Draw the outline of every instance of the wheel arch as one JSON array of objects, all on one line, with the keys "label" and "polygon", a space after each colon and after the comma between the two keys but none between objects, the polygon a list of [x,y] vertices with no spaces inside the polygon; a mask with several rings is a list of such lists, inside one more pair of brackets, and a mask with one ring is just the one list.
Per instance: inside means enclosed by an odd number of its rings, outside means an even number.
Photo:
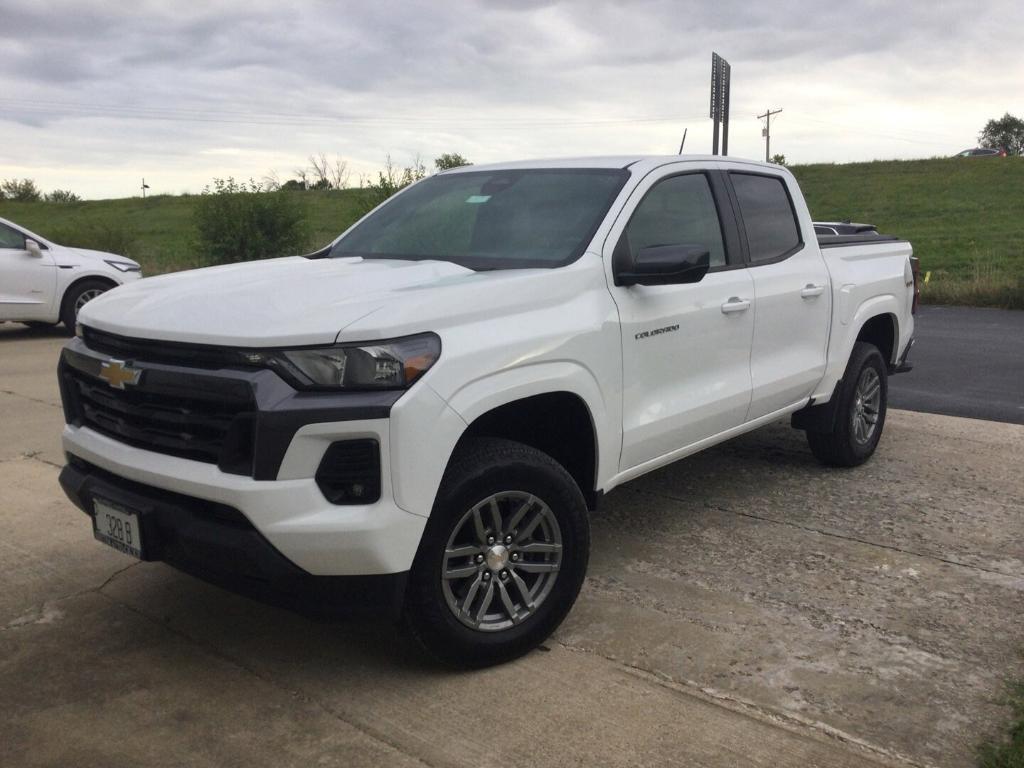
[{"label": "wheel arch", "polygon": [[481,437],[503,438],[530,446],[550,456],[565,468],[576,482],[591,509],[595,508],[599,495],[596,489],[598,470],[598,439],[596,426],[590,408],[579,394],[564,389],[517,398],[496,406],[480,414],[468,424],[456,446],[456,451],[468,440]]},{"label": "wheel arch", "polygon": [[[60,320],[64,319],[66,305],[69,297],[75,288],[86,282],[92,281],[105,283],[109,286],[108,290],[122,284],[107,274],[96,272],[90,272],[85,274],[77,274],[60,292],[57,304],[57,315]],[[75,328],[70,328],[68,332],[73,332]]]},{"label": "wheel arch", "polygon": [[854,343],[863,341],[872,344],[877,347],[890,367],[895,363],[898,354],[899,324],[897,316],[892,312],[881,312],[864,319],[854,339]]}]

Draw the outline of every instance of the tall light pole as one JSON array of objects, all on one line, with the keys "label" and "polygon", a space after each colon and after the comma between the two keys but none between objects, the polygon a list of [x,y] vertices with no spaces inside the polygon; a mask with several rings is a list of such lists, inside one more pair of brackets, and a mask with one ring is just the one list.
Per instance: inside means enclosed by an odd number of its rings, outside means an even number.
[{"label": "tall light pole", "polygon": [[760,119],[765,119],[765,126],[763,129],[763,136],[765,139],[765,162],[770,162],[770,125],[771,117],[784,111],[781,108],[777,110],[772,110],[768,109],[765,114],[757,116]]}]

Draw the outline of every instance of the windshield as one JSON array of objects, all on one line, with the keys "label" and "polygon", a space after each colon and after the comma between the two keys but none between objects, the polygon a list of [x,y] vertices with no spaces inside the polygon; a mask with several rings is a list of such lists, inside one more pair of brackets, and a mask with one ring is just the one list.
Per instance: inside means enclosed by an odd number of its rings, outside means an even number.
[{"label": "windshield", "polygon": [[416,184],[366,218],[332,247],[330,257],[351,256],[382,259],[447,260],[475,270],[564,266],[580,257],[629,174],[623,169],[540,169],[460,172],[435,176]]}]

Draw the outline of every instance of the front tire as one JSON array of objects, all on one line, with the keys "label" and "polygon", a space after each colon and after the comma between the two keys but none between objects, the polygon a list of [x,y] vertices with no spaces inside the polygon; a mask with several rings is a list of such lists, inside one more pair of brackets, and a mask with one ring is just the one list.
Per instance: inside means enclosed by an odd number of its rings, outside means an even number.
[{"label": "front tire", "polygon": [[875,451],[883,430],[887,409],[887,369],[885,361],[876,346],[865,342],[856,342],[837,394],[836,424],[833,431],[828,433],[810,431],[806,433],[811,452],[825,465],[842,467],[855,467],[867,461]]},{"label": "front tire", "polygon": [[69,334],[74,334],[78,313],[85,304],[114,287],[110,282],[99,279],[86,279],[71,286],[65,294],[61,307],[60,319]]},{"label": "front tire", "polygon": [[406,629],[430,655],[445,663],[462,667],[481,667],[509,661],[535,648],[557,628],[574,604],[586,573],[590,535],[586,504],[578,486],[565,469],[546,454],[518,442],[480,437],[461,446],[447,469],[409,577],[403,619]]}]

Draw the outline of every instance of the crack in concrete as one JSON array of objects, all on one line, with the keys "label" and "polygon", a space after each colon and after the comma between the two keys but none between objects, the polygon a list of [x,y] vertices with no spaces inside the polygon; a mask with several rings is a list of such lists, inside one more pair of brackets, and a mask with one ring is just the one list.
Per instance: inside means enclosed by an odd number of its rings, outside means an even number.
[{"label": "crack in concrete", "polygon": [[693,696],[708,703],[738,714],[799,734],[803,730],[808,730],[848,746],[856,747],[875,756],[913,768],[935,768],[934,764],[918,762],[900,753],[874,744],[822,722],[790,713],[785,713],[689,680],[678,680],[662,673],[658,673],[633,663],[589,649],[560,641],[553,641],[569,652],[582,653],[600,658],[622,668],[627,673],[680,694]]},{"label": "crack in concrete", "polygon": [[90,594],[102,594],[102,590],[106,588],[117,576],[141,564],[141,561],[135,561],[112,572],[102,583],[97,586],[87,588],[59,597],[45,600],[37,606],[31,607],[21,615],[0,628],[0,632],[12,630],[34,623],[33,621],[26,621],[25,617],[35,614],[45,614],[47,607],[51,606]]},{"label": "crack in concrete", "polygon": [[63,469],[63,465],[47,460],[49,459],[42,458],[42,451],[33,451],[27,453],[21,454],[21,458],[34,460],[49,466],[59,469]]},{"label": "crack in concrete", "polygon": [[420,756],[408,750],[396,740],[384,733],[348,719],[320,700],[297,688],[285,685],[272,677],[261,674],[258,670],[208,643],[172,626],[170,623],[150,615],[132,605],[97,590],[97,594],[111,602],[162,628],[171,634],[193,645],[203,651],[264,683],[285,693],[297,700],[315,707],[330,717],[349,726],[372,740],[384,745],[414,760],[427,768],[439,767],[426,761]]},{"label": "crack in concrete", "polygon": [[[942,557],[938,555],[920,552],[853,536],[825,530],[793,522],[736,510],[714,504],[704,503],[706,508],[737,516],[792,528],[829,537],[896,552],[1006,578],[1020,578],[1021,574],[1009,573]],[[689,500],[662,493],[640,489],[632,489],[637,493],[679,502],[688,502]]]},{"label": "crack in concrete", "polygon": [[27,400],[34,403],[46,405],[58,409],[62,408],[61,405],[49,401],[43,400],[9,390],[0,390],[0,395],[7,395]]}]

